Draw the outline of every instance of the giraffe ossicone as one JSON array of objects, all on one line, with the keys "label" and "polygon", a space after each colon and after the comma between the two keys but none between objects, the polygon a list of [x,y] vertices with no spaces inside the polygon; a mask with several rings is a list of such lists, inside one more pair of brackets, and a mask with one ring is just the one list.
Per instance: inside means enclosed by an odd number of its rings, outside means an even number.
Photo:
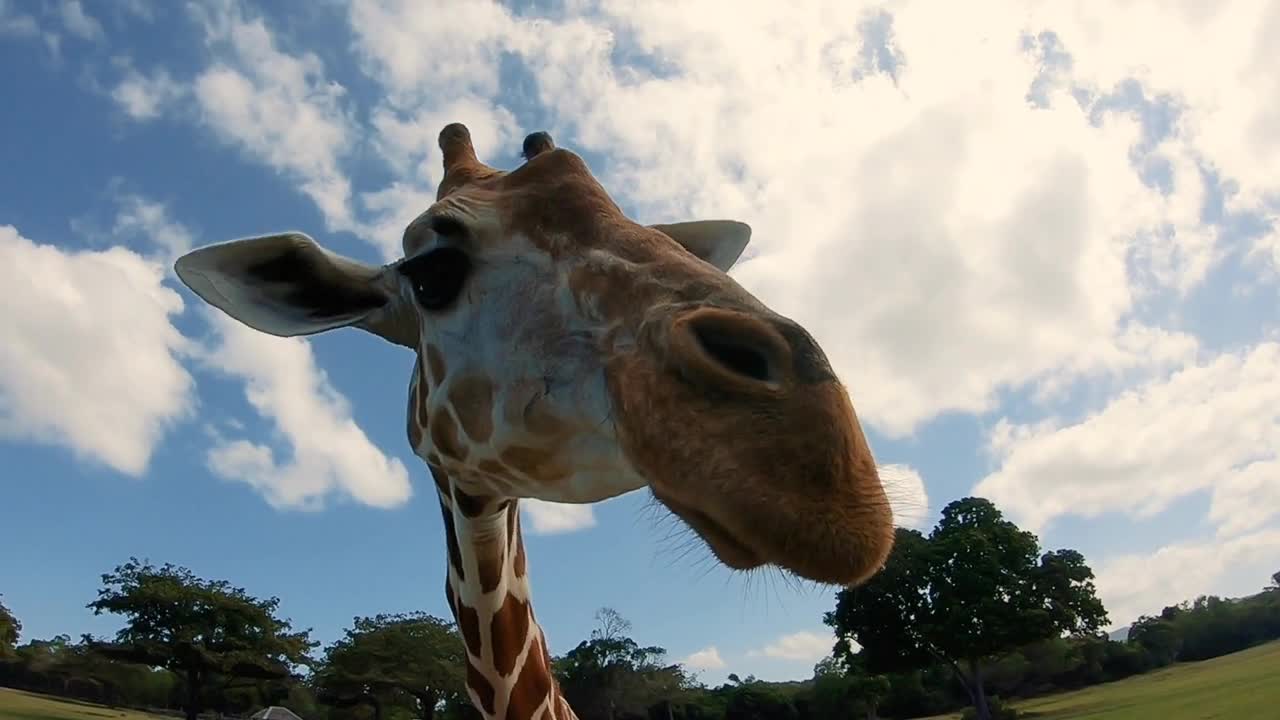
[{"label": "giraffe ossicone", "polygon": [[881,566],[893,543],[892,515],[873,458],[847,394],[817,343],[801,326],[771,310],[727,274],[750,240],[749,226],[725,219],[642,226],[625,215],[577,155],[556,146],[548,133],[532,133],[523,144],[524,164],[506,172],[480,162],[466,127],[454,122],[439,133],[445,172],[434,202],[403,232],[404,257],[381,267],[328,252],[304,233],[285,232],[206,246],[179,257],[174,269],[196,295],[249,327],[277,336],[301,336],[352,326],[414,351],[406,426],[413,451],[428,464],[440,497],[448,551],[446,595],[468,650],[467,685],[472,702],[487,718],[573,718],[551,674],[547,644],[534,618],[518,512],[520,498],[587,504],[644,487],[699,535],[722,564],[740,570],[771,564],[817,582],[848,585],[863,581]]}]

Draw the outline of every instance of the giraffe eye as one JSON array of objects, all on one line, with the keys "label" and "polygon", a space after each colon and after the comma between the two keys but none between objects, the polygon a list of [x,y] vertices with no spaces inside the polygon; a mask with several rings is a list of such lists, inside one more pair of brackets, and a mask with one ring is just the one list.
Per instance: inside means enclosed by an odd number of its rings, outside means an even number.
[{"label": "giraffe eye", "polygon": [[446,246],[437,248],[407,261],[398,270],[410,283],[416,300],[426,311],[441,311],[451,306],[461,293],[471,269],[471,260],[465,252],[455,247]]}]

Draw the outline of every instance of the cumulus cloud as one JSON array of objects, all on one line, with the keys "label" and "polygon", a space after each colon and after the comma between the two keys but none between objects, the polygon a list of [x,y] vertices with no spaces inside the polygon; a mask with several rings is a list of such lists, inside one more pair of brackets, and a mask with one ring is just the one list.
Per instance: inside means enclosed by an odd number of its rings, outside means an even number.
[{"label": "cumulus cloud", "polygon": [[1000,467],[978,483],[973,492],[992,499],[1030,528],[1039,529],[1061,516],[1095,517],[1111,511],[1149,518],[1178,499],[1199,491],[1211,494],[1209,516],[1226,536],[1257,529],[1280,512],[1280,344],[1268,342],[1181,369],[1168,377],[1151,381],[1116,397],[1101,410],[1076,423],[1060,426],[1048,423],[1021,425],[1002,419],[992,432],[991,447]]},{"label": "cumulus cloud", "polygon": [[533,534],[561,534],[585,529],[595,526],[596,522],[592,505],[555,503],[534,499],[525,499],[520,503],[525,519],[530,523]]},{"label": "cumulus cloud", "polygon": [[0,226],[0,313],[6,334],[0,346],[0,436],[67,447],[78,456],[135,477],[145,473],[156,445],[173,424],[187,417],[192,406],[193,381],[180,360],[190,345],[171,322],[185,307],[178,293],[162,284],[166,270],[159,262],[122,247],[99,250],[70,250],[24,238],[13,226]]},{"label": "cumulus cloud", "polygon": [[[599,170],[607,184],[646,220],[728,215],[750,221],[756,230],[750,257],[734,273],[774,306],[811,326],[854,391],[860,413],[884,433],[905,434],[943,411],[990,411],[1001,388],[1045,385],[1059,391],[1067,379],[1157,369],[1186,360],[1196,341],[1185,334],[1152,328],[1137,315],[1137,301],[1151,292],[1189,292],[1220,257],[1217,232],[1199,217],[1206,193],[1198,136],[1152,121],[1165,107],[1166,86],[1132,98],[1118,90],[1149,81],[1137,64],[1075,74],[1074,46],[1046,29],[1075,38],[1088,19],[1039,6],[1029,14],[997,7],[941,9],[930,3],[900,3],[890,15],[872,4],[812,3],[803,15],[769,5],[727,13],[719,2],[684,4],[678,14],[661,5],[584,4],[576,17],[518,15],[492,3],[466,3],[466,12],[483,19],[484,37],[448,35],[433,19],[438,9],[389,0],[353,3],[350,18],[366,71],[383,84],[395,106],[411,106],[424,97],[493,97],[512,90],[537,99],[552,128],[571,143],[609,158]],[[512,57],[519,58],[531,80],[512,89],[501,83]]]},{"label": "cumulus cloud", "polygon": [[682,665],[692,668],[702,670],[715,670],[724,668],[726,664],[716,646],[710,646],[697,651],[678,661]]},{"label": "cumulus cloud", "polygon": [[248,483],[276,507],[295,509],[319,509],[330,495],[349,497],[363,504],[386,509],[404,504],[412,494],[407,471],[400,459],[390,458],[374,445],[354,421],[346,398],[336,391],[316,363],[309,344],[303,339],[274,337],[253,330],[207,307],[204,312],[217,337],[202,359],[211,367],[244,382],[246,399],[261,417],[270,421],[289,449],[282,453],[265,444],[240,438],[220,438],[208,452],[208,467],[222,478]]},{"label": "cumulus cloud", "polygon": [[[995,426],[998,468],[981,486],[1040,524],[1066,512],[1068,489],[1085,493],[1075,505],[1086,514],[1120,506],[1149,515],[1177,497],[1209,487],[1181,469],[1150,492],[1118,491],[1117,457],[1140,462],[1134,450],[1085,448],[1100,470],[1095,483],[1066,463],[1083,422],[1034,418],[1086,381],[1107,390],[1136,384],[1138,394],[1150,392],[1205,356],[1199,340],[1149,313],[1153,303],[1185,300],[1227,256],[1225,212],[1263,229],[1252,241],[1254,257],[1277,259],[1274,198],[1280,195],[1280,85],[1280,46],[1270,42],[1280,11],[1254,2],[1192,7],[1138,0],[1114,10],[1114,21],[1099,27],[1085,9],[1045,1],[941,8],[935,3],[810,2],[803,13],[769,5],[732,8],[714,0],[667,5],[588,2],[545,16],[483,1],[423,5],[405,0],[357,0],[347,11],[360,68],[380,86],[368,114],[356,115],[316,55],[298,52],[229,0],[199,11],[212,59],[190,82],[207,126],[254,159],[295,179],[334,228],[351,229],[389,258],[397,254],[400,230],[429,202],[440,172],[434,134],[453,119],[468,123],[486,160],[507,166],[530,121],[552,131],[561,143],[590,153],[606,185],[643,221],[732,216],[755,226],[754,241],[734,275],[771,305],[810,326],[849,385],[861,417],[882,434],[905,435],[945,412],[988,413],[1008,391],[1029,390],[1028,417]],[[1214,467],[1213,520],[1226,536],[1250,531],[1266,523],[1270,468],[1243,450]],[[899,522],[927,527],[928,500],[917,474],[890,474]],[[376,187],[354,187],[342,169],[354,144],[366,140],[391,176]],[[1142,411],[1107,422],[1111,438],[1142,437]],[[120,103],[140,118],[168,107],[140,90]],[[585,523],[590,510],[554,508],[545,528]],[[459,35],[437,21],[444,13],[478,31]],[[1058,486],[1026,469],[1040,466],[1064,473]],[[1184,62],[1191,45],[1205,48],[1199,63]],[[1137,37],[1133,27],[1162,28]]]},{"label": "cumulus cloud", "polygon": [[1155,615],[1166,606],[1195,599],[1199,595],[1213,593],[1227,598],[1257,593],[1275,570],[1275,560],[1280,554],[1280,528],[1270,528],[1228,539],[1193,540],[1171,544],[1150,553],[1127,553],[1110,558],[1097,568],[1096,585],[1115,627],[1126,626],[1142,614]]},{"label": "cumulus cloud", "polygon": [[748,657],[766,657],[788,661],[814,663],[830,654],[835,643],[833,634],[801,631],[779,637],[775,641],[760,648],[748,651]]}]

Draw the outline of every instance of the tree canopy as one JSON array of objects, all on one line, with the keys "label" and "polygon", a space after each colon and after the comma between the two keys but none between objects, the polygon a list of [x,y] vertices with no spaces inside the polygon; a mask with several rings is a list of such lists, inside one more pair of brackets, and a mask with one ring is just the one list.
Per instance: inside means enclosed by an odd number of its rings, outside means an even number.
[{"label": "tree canopy", "polygon": [[258,599],[224,581],[198,579],[188,569],[167,564],[159,567],[133,559],[101,577],[103,585],[96,600],[87,605],[96,614],[109,613],[124,616],[126,625],[117,632],[114,642],[91,640],[94,651],[116,660],[166,668],[182,676],[188,685],[184,709],[189,720],[194,720],[201,708],[201,687],[212,682],[237,679],[278,680],[292,676],[295,666],[309,662],[308,652],[316,645],[309,640],[309,631],[292,632],[289,621],[277,617],[278,598]]},{"label": "tree canopy", "polygon": [[429,614],[415,612],[411,613],[356,618],[344,636],[326,649],[324,661],[313,679],[321,700],[338,705],[365,703],[375,707],[375,717],[381,717],[384,705],[408,701],[413,704],[413,716],[430,720],[441,702],[467,702],[464,683],[465,648],[454,624]]},{"label": "tree canopy", "polygon": [[841,639],[836,652],[852,656],[851,638],[861,645],[860,656],[872,672],[907,671],[936,661],[947,665],[970,694],[979,718],[988,718],[982,675],[983,662],[1033,642],[1060,635],[1096,633],[1106,621],[1106,612],[1096,596],[1092,572],[1078,551],[1062,550],[1040,555],[1038,539],[1006,519],[990,501],[980,498],[966,498],[949,503],[929,537],[910,529],[898,529],[895,546],[882,571],[861,587],[843,590],[837,597],[837,607],[824,618]]},{"label": "tree canopy", "polygon": [[592,631],[590,639],[582,642],[563,656],[555,660],[555,668],[565,696],[581,717],[610,719],[631,716],[644,717],[649,707],[660,701],[670,701],[691,684],[691,679],[681,665],[664,663],[666,652],[662,647],[640,645],[628,635],[632,625],[612,608],[601,608],[596,615],[597,627]]},{"label": "tree canopy", "polygon": [[0,659],[13,656],[20,636],[22,626],[20,622],[4,604],[0,594]]}]

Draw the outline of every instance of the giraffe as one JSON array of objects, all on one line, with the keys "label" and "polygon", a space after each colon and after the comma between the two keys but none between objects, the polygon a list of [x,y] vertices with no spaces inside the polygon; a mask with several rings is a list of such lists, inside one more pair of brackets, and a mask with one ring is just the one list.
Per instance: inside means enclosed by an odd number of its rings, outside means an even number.
[{"label": "giraffe", "polygon": [[302,232],[283,232],[204,246],[177,259],[176,275],[201,299],[252,329],[287,338],[352,327],[414,351],[405,426],[412,450],[427,466],[436,484],[447,549],[445,595],[467,650],[466,685],[471,704],[486,718],[566,720],[576,717],[552,675],[547,643],[534,612],[517,503],[524,498],[586,504],[644,488],[700,537],[720,563],[739,571],[770,565],[819,583],[855,585],[880,568],[892,545],[893,519],[872,455],[846,390],[815,340],[799,324],[772,311],[727,274],[750,240],[750,226],[726,219],[643,225],[626,216],[576,153],[558,147],[546,131],[527,136],[520,167],[503,172],[479,161],[466,125],[452,122],[438,136],[445,171],[434,202],[404,229],[401,259],[379,267],[333,253]]}]

